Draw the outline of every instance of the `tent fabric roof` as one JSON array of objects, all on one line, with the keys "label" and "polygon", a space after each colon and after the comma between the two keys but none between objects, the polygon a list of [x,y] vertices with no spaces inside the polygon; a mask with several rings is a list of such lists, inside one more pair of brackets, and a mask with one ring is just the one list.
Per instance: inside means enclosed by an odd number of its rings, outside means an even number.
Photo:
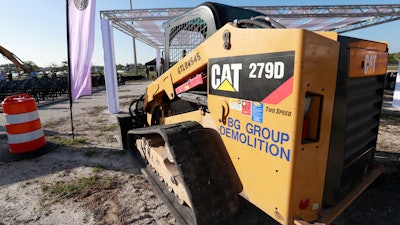
[{"label": "tent fabric roof", "polygon": [[[320,6],[241,6],[244,8],[262,12],[288,28],[300,28],[317,31],[335,31],[339,33],[350,31],[397,20],[400,20],[400,4],[383,4],[381,5],[342,5]],[[112,10],[100,11],[101,18],[112,21],[113,27],[155,48],[163,48],[164,44],[164,34],[163,23],[186,12],[193,8],[159,8],[157,9]]]}]

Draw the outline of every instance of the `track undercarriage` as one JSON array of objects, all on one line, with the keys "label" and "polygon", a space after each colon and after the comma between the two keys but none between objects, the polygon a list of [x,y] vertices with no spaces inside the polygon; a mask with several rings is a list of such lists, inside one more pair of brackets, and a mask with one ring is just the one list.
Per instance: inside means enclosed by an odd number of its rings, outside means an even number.
[{"label": "track undercarriage", "polygon": [[150,181],[180,224],[222,224],[238,211],[238,193],[240,189],[237,177],[232,177],[234,170],[233,166],[216,131],[203,127],[195,122],[184,122],[170,125],[159,125],[143,128],[133,129],[128,132],[128,147],[136,158],[145,166],[145,173]]}]

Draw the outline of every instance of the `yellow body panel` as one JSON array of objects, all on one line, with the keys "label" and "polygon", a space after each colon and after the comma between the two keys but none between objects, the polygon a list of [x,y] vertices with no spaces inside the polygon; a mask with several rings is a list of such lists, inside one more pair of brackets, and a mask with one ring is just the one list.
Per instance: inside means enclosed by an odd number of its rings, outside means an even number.
[{"label": "yellow body panel", "polygon": [[[214,124],[208,120],[206,127],[213,127],[219,132],[229,154],[243,187],[241,195],[282,224],[292,224],[295,218],[309,221],[316,220],[321,209],[326,166],[329,144],[339,51],[339,43],[334,40],[337,36],[333,33],[316,33],[300,29],[240,29],[227,24],[160,77],[147,88],[146,102],[148,110],[152,108],[152,102],[157,100],[164,94],[170,98],[174,96],[173,88],[198,72],[213,69],[209,63],[221,58],[223,64],[225,59],[233,60],[244,56],[282,53],[283,57],[292,56],[293,74],[289,84],[290,90],[288,95],[283,97],[276,94],[279,101],[272,103],[262,103],[258,101],[212,94],[208,94],[208,107]],[[173,123],[189,120],[202,121],[203,116],[196,112],[162,119],[161,123]],[[235,78],[226,78],[230,83],[223,83],[221,76],[219,81],[208,81],[220,84],[218,92],[232,94],[237,90]],[[224,48],[224,32],[230,32],[230,49]],[[304,123],[308,127],[311,140],[304,140]],[[249,74],[239,73],[240,79],[245,79]],[[311,103],[309,112],[305,113],[305,109]],[[254,114],[256,107],[261,110]],[[208,73],[208,79],[213,79]],[[255,79],[264,79],[264,76]]]},{"label": "yellow body panel", "polygon": [[213,128],[211,129],[216,129],[215,124],[210,114],[202,112],[201,110],[196,110],[198,111],[195,111],[179,115],[166,117],[161,119],[161,124],[171,124],[178,123],[184,121],[195,121],[199,123],[204,127]]}]

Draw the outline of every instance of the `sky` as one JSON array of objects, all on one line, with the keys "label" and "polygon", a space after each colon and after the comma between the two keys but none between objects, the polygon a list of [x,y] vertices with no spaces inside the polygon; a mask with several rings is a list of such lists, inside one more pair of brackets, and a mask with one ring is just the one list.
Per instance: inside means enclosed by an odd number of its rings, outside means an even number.
[{"label": "sky", "polygon": [[[66,15],[66,0],[0,0],[1,11],[0,16],[0,45],[12,52],[24,61],[31,61],[40,67],[46,67],[54,65],[60,66],[63,61],[67,61]],[[389,45],[389,53],[400,52],[400,20],[354,31],[343,33],[343,35],[360,38],[378,41],[386,41]],[[237,6],[260,6],[299,5],[336,5],[344,4],[348,5],[355,4],[400,4],[398,0],[377,1],[367,0],[355,0],[339,1],[327,0],[323,1],[317,0],[299,0],[295,1],[285,0],[250,0],[244,1],[234,0],[224,1],[214,0],[217,2]],[[100,21],[100,11],[105,10],[109,10],[130,9],[130,0],[96,0],[95,31],[95,47],[92,62],[93,65],[104,65]],[[128,63],[133,63],[133,52],[132,37],[113,28],[116,63],[124,65]],[[194,7],[206,1],[192,0],[132,0],[133,8],[138,9],[164,8],[185,7]],[[156,58],[156,50],[136,40],[137,62],[142,64]],[[7,59],[0,56],[0,65],[8,63],[12,63]]]}]

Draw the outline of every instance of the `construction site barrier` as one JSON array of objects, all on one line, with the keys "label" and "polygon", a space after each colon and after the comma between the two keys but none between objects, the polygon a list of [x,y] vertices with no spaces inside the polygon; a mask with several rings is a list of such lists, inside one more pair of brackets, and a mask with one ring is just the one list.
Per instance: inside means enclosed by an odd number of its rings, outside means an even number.
[{"label": "construction site barrier", "polygon": [[5,116],[6,120],[6,127],[9,147],[9,151],[13,154],[18,154],[30,152],[34,151],[43,147],[46,143],[37,108],[36,103],[34,98],[28,94],[18,94],[7,97],[2,103],[3,112]]}]

